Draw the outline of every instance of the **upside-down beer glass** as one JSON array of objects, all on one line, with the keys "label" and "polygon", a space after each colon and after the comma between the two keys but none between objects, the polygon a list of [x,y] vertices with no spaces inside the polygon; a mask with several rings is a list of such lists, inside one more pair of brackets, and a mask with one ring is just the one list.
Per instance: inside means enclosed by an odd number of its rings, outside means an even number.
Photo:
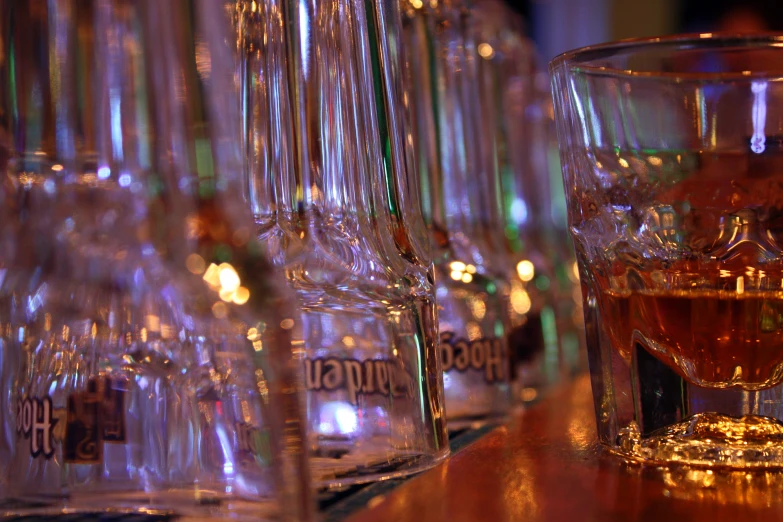
[{"label": "upside-down beer glass", "polygon": [[0,510],[5,516],[67,513],[100,517],[102,512],[162,515],[203,520],[213,518],[302,521],[313,517],[298,373],[290,340],[296,321],[283,284],[252,237],[252,216],[242,203],[239,101],[235,87],[230,15],[214,0],[168,0],[161,2],[126,0],[14,0],[0,4],[0,188],[0,232],[5,248],[0,259],[0,464]]},{"label": "upside-down beer glass", "polygon": [[575,51],[556,57],[551,66],[563,171],[584,299],[590,365],[600,441],[625,457],[647,461],[747,468],[783,466],[783,243],[783,38],[771,36],[719,36],[701,35],[615,43]]},{"label": "upside-down beer glass", "polygon": [[442,383],[438,358],[434,287],[423,222],[407,154],[401,77],[400,16],[397,0],[323,0],[303,2],[296,0],[238,1],[238,8],[249,196],[259,238],[266,244],[274,263],[283,268],[297,298],[299,322],[293,332],[294,343],[301,347],[312,470],[317,484],[331,487],[404,475],[431,467],[448,455]]},{"label": "upside-down beer glass", "polygon": [[479,100],[482,93],[476,40],[467,23],[467,3],[460,0],[425,3],[405,0],[403,24],[409,72],[408,97],[413,116],[412,136],[416,146],[416,159],[421,180],[423,211],[429,229],[434,258],[440,330],[440,349],[449,429],[455,430],[503,419],[510,409],[508,344],[506,337],[509,327],[502,245],[496,239],[499,228],[492,204],[497,198],[497,181],[490,150],[483,147],[485,118]]},{"label": "upside-down beer glass", "polygon": [[500,214],[503,218],[492,228],[499,232],[506,252],[506,278],[509,284],[509,317],[512,328],[508,336],[511,357],[512,392],[515,400],[534,401],[545,389],[558,381],[561,373],[556,314],[553,255],[545,240],[552,231],[546,220],[548,195],[544,189],[549,185],[540,182],[541,175],[547,175],[535,164],[543,136],[540,129],[535,127],[538,108],[533,87],[533,46],[526,41],[518,28],[519,24],[509,6],[495,0],[481,0],[472,5],[470,21],[479,43],[481,80],[484,89],[478,100],[483,108],[483,142],[489,145],[498,175],[502,199]]}]

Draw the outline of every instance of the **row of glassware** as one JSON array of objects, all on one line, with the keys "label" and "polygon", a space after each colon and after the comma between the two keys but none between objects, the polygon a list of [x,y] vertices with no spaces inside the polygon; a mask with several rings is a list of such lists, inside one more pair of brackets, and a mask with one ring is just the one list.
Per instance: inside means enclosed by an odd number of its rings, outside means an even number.
[{"label": "row of glassware", "polygon": [[496,0],[170,0],[162,3],[133,0],[9,0],[3,4],[0,49],[0,160],[6,173],[0,194],[0,377],[2,384],[0,451],[2,505],[7,514],[116,511],[309,521],[313,516],[311,484],[329,488],[405,475],[429,468],[449,455],[448,432],[504,421],[514,406],[535,400],[553,383],[584,368],[577,277],[567,240],[547,81],[516,16]]}]

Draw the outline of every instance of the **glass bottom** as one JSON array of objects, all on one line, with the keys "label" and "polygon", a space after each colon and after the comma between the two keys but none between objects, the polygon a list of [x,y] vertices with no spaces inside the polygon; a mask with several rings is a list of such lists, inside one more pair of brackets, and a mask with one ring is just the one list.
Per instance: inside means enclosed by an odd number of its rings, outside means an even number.
[{"label": "glass bottom", "polygon": [[450,432],[455,432],[470,429],[477,429],[491,425],[498,425],[502,424],[508,420],[509,416],[508,414],[498,414],[498,415],[464,416],[449,418],[447,426]]},{"label": "glass bottom", "polygon": [[748,415],[737,417],[715,413],[700,413],[655,431],[643,438],[635,421],[618,433],[617,446],[611,449],[624,457],[649,463],[673,463],[714,468],[719,467],[739,469],[774,469],[783,468],[783,423],[774,418],[756,415]]},{"label": "glass bottom", "polygon": [[140,492],[120,492],[88,494],[76,493],[66,497],[31,497],[3,500],[0,504],[0,516],[6,519],[23,521],[34,520],[86,520],[121,522],[125,520],[136,522],[177,520],[177,522],[192,522],[230,519],[236,521],[272,521],[280,519],[280,512],[274,501],[262,502],[245,500],[208,491],[170,490],[152,493]]},{"label": "glass bottom", "polygon": [[400,453],[390,456],[387,451],[346,453],[340,456],[326,457],[312,456],[310,460],[313,478],[317,486],[330,489],[337,489],[347,486],[404,477],[424,471],[433,467],[446,458],[450,450],[446,447],[434,454],[411,453]]}]

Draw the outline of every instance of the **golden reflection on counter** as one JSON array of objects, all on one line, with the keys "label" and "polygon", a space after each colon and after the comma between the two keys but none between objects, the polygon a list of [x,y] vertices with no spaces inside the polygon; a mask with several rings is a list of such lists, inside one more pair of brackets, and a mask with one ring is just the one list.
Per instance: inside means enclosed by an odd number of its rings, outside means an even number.
[{"label": "golden reflection on counter", "polygon": [[686,520],[696,522],[728,522],[783,519],[783,471],[750,473],[688,468],[657,468],[628,463],[600,448],[597,440],[590,381],[585,374],[574,383],[547,393],[543,399],[513,418],[507,426],[496,429],[459,451],[443,465],[387,493],[385,499],[372,509],[359,511],[347,522],[396,522],[400,520],[425,520],[429,522],[501,522],[644,521]]},{"label": "golden reflection on counter", "polygon": [[683,500],[716,503],[721,505],[734,504],[750,504],[758,506],[771,506],[780,502],[783,489],[783,474],[779,471],[759,471],[755,472],[701,469],[684,467],[680,468],[672,467],[651,470],[647,471],[648,478],[661,479],[665,485],[664,495]]}]

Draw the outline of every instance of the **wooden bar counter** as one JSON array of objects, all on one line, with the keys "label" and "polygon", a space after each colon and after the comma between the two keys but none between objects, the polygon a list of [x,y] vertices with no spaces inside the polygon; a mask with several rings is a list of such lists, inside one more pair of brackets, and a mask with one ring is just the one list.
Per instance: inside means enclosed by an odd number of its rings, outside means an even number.
[{"label": "wooden bar counter", "polygon": [[646,521],[654,522],[783,520],[783,472],[725,472],[688,469],[664,469],[625,463],[602,449],[597,442],[589,378],[584,376],[552,393],[544,400],[518,415],[506,426],[498,428],[455,454],[445,463],[403,484],[386,495],[373,498],[365,508],[349,518],[348,522],[533,521]]}]

